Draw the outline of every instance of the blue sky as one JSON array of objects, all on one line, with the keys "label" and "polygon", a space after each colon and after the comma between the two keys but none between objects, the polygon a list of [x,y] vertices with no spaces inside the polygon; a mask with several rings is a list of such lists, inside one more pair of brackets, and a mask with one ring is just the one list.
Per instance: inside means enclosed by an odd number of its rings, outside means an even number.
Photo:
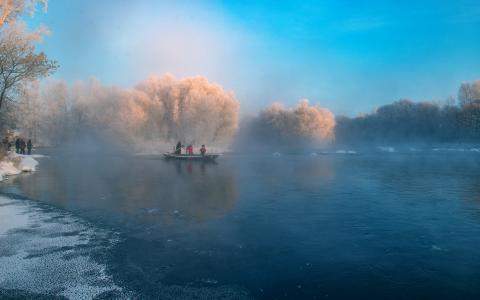
[{"label": "blue sky", "polygon": [[37,13],[33,19],[25,18],[30,26],[45,25],[53,32],[38,46],[62,65],[54,77],[72,82],[95,77],[106,84],[130,87],[152,74],[172,73],[178,77],[202,75],[234,92],[241,103],[242,113],[247,114],[254,112],[274,101],[293,106],[301,97],[329,108],[335,113],[352,115],[372,111],[375,107],[400,99],[440,101],[455,95],[461,82],[480,79],[480,1],[200,1],[189,1],[49,0],[48,13]]}]

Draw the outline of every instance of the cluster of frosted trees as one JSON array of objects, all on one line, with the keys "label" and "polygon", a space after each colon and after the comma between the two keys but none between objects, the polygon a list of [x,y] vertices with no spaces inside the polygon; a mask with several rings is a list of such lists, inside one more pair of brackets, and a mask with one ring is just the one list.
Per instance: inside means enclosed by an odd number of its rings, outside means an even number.
[{"label": "cluster of frosted trees", "polygon": [[[210,83],[202,77],[180,79],[167,75],[162,77],[151,77],[130,89],[104,86],[97,81],[81,82],[69,87],[64,82],[52,81],[40,87],[34,82],[24,87],[19,95],[16,111],[16,126],[26,136],[33,138],[38,144],[57,145],[87,136],[101,135],[102,139],[110,138],[125,145],[130,145],[139,150],[148,150],[173,144],[177,141],[196,145],[205,144],[221,147],[227,146],[237,131],[239,104],[235,97],[218,85]],[[279,147],[303,147],[307,145],[319,145],[334,141],[339,144],[350,143],[411,143],[424,142],[439,143],[480,142],[480,81],[461,84],[458,95],[458,103],[441,104],[403,100],[378,108],[375,112],[354,118],[336,117],[328,110],[317,105],[310,105],[305,99],[292,108],[287,108],[277,103],[272,104],[257,115],[243,122],[236,140],[244,150],[246,144],[249,149]]]},{"label": "cluster of frosted trees", "polygon": [[260,112],[258,116],[245,120],[239,134],[238,143],[244,144],[243,149],[258,149],[275,147],[279,149],[284,148],[296,148],[324,144],[330,142],[334,137],[335,118],[333,114],[328,110],[317,105],[310,105],[307,100],[301,100],[294,108],[287,108],[278,103],[274,103]]},{"label": "cluster of frosted trees", "polygon": [[238,126],[238,114],[239,104],[233,95],[218,85],[210,83],[204,77],[195,77],[183,79],[177,79],[172,76],[167,75],[162,77],[152,77],[130,89],[103,86],[98,81],[80,82],[69,88],[64,82],[51,81],[40,88],[34,84],[24,89],[18,103],[17,126],[25,135],[34,138],[38,143],[48,145],[58,145],[88,136],[101,135],[102,139],[111,139],[141,149],[167,143],[171,144],[179,140],[185,143],[200,144],[205,143],[219,145],[227,144]]},{"label": "cluster of frosted trees", "polygon": [[428,102],[421,102],[417,103],[406,100],[402,100],[378,108],[375,112],[354,118],[338,117],[335,133],[337,143],[377,143],[381,142],[390,143],[416,143],[420,142],[435,143],[471,143],[480,141],[480,80],[475,82],[462,84],[458,93],[458,104],[451,103],[442,105]]},{"label": "cluster of frosted trees", "polygon": [[[219,147],[228,146],[237,130],[239,104],[232,94],[223,90],[219,85],[212,84],[202,77],[179,79],[167,75],[162,77],[151,77],[131,89],[103,86],[98,81],[80,82],[70,87],[62,81],[51,81],[39,87],[38,83],[33,83],[23,88],[18,103],[16,125],[23,135],[33,138],[36,143],[54,146],[89,137],[101,135],[102,140],[110,139],[125,145],[130,145],[139,150],[148,150],[173,144],[177,141],[195,145],[206,144]],[[249,136],[249,143],[268,145],[316,144],[331,141],[333,137],[335,122],[333,114],[329,111],[316,105],[309,105],[308,101],[302,100],[293,108],[286,108],[276,103],[261,111],[258,116],[250,120],[242,132]]]}]

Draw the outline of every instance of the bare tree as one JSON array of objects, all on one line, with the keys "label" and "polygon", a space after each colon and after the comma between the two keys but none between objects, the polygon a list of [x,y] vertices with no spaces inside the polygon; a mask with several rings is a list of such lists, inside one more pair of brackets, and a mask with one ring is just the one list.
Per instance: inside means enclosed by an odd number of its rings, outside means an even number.
[{"label": "bare tree", "polygon": [[25,32],[25,26],[21,23],[14,22],[0,29],[0,112],[3,104],[7,100],[13,100],[13,95],[17,92],[19,87],[22,82],[39,78],[48,75],[56,70],[58,66],[56,62],[48,59],[44,52],[35,53],[34,43],[41,38],[42,30],[31,33]]}]

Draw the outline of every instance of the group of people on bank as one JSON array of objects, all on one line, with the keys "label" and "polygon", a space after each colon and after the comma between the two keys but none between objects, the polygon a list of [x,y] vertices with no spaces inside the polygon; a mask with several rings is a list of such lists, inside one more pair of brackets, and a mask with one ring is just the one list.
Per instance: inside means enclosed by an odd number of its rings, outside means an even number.
[{"label": "group of people on bank", "polygon": [[[179,155],[182,154],[182,148],[186,147],[179,141],[175,147],[174,151],[174,155],[175,154]],[[193,147],[190,143],[185,149],[185,154],[188,155],[194,155]],[[205,145],[202,145],[199,151],[202,156],[205,155],[207,150],[206,149]]]},{"label": "group of people on bank", "polygon": [[[31,139],[28,139],[27,143],[23,138],[22,138],[18,137],[15,141],[15,150],[17,154],[24,154],[31,155],[32,150],[33,146]],[[9,137],[5,137],[3,140],[3,144],[6,151],[11,151],[12,143],[8,138]]]}]

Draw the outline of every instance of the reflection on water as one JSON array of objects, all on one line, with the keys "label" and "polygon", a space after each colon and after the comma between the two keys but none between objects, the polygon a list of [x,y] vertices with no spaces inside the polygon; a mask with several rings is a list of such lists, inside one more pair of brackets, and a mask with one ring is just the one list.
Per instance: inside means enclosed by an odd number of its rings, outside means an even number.
[{"label": "reflection on water", "polygon": [[25,196],[54,203],[67,208],[88,210],[96,213],[115,215],[122,214],[141,222],[160,223],[170,223],[181,218],[191,222],[203,222],[209,219],[220,217],[230,210],[235,203],[238,193],[236,180],[231,168],[210,163],[199,162],[165,161],[157,156],[144,157],[114,156],[83,157],[53,156],[43,162],[39,172],[31,175],[14,178],[12,183],[20,189]]}]

